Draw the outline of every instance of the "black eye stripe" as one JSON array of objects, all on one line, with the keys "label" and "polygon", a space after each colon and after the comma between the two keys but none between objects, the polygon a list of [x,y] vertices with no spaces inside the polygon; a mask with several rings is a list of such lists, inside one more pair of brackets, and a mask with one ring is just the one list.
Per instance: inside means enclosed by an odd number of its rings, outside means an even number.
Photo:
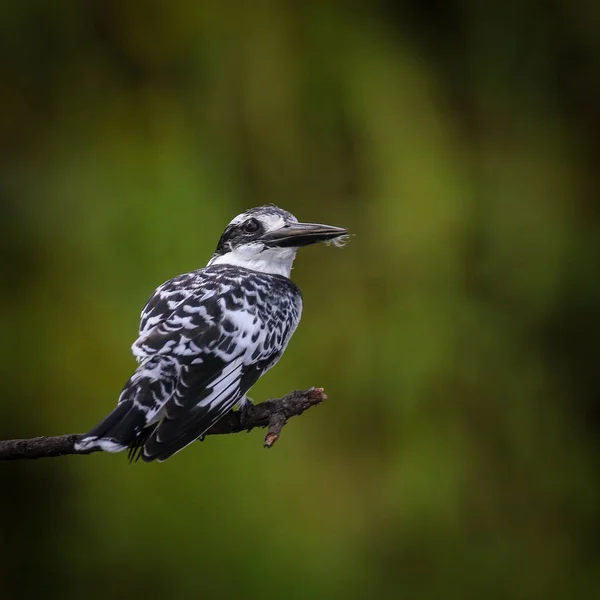
[{"label": "black eye stripe", "polygon": [[251,242],[259,237],[264,230],[263,226],[259,219],[251,218],[243,222],[234,225],[230,224],[223,233],[216,249],[216,254],[224,254],[233,251],[238,245]]}]

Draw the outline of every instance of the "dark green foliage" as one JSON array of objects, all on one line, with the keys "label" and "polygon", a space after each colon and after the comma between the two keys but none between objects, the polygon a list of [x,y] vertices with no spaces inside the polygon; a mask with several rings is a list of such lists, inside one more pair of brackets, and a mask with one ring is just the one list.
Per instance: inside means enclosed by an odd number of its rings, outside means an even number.
[{"label": "dark green foliage", "polygon": [[250,394],[257,400],[312,386],[323,386],[331,399],[288,426],[273,451],[262,451],[260,434],[210,437],[161,465],[129,464],[124,453],[0,464],[0,597],[101,599],[344,598],[555,600],[598,597],[600,581],[598,451],[598,344],[600,339],[599,114],[600,81],[599,10],[593,3],[439,2],[67,2],[4,2],[0,11],[0,251],[2,255],[0,436],[7,438],[86,431],[110,411],[135,364],[130,352],[141,308],[155,287],[172,276],[205,265],[229,219],[247,207],[273,202],[303,219],[347,227],[356,235],[344,250],[319,246],[301,250],[293,276],[305,298],[304,318],[283,360]]}]

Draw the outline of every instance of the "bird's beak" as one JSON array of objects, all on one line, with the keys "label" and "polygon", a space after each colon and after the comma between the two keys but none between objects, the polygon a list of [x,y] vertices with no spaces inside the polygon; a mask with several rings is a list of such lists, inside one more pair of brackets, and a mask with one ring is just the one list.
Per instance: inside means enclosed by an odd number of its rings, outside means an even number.
[{"label": "bird's beak", "polygon": [[308,223],[290,223],[275,231],[264,234],[263,240],[268,247],[299,247],[321,242],[333,240],[349,233],[346,229],[327,225]]}]

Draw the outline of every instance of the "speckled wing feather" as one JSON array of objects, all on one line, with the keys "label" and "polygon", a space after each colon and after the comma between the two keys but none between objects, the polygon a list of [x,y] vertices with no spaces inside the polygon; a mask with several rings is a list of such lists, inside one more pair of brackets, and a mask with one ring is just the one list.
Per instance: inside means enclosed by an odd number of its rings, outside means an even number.
[{"label": "speckled wing feather", "polygon": [[298,288],[286,278],[269,276],[235,267],[215,266],[176,278],[160,287],[148,304],[142,316],[141,335],[132,348],[142,368],[150,359],[176,360],[179,370],[176,386],[171,396],[159,408],[155,404],[152,410],[158,409],[161,420],[144,445],[142,455],[144,460],[164,460],[198,438],[240,401],[257,379],[279,359],[300,318],[301,298]]},{"label": "speckled wing feather", "polygon": [[259,377],[278,361],[299,321],[302,305],[300,290],[286,277],[263,274],[239,267],[215,265],[177,277],[161,285],[149,300],[141,316],[140,335],[131,348],[139,363],[138,368],[123,389],[116,409],[82,439],[81,449],[95,445],[114,452],[128,447],[133,456],[140,452],[145,461],[164,460],[201,436],[240,401]]}]

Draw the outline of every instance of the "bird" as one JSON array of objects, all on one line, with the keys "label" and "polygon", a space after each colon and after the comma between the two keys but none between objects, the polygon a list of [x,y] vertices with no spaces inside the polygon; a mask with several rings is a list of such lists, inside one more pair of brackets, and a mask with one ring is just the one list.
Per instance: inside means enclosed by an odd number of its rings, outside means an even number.
[{"label": "bird", "polygon": [[250,209],[236,216],[226,227],[219,240],[216,250],[205,267],[174,277],[157,288],[142,310],[138,337],[131,348],[139,365],[122,390],[116,408],[74,446],[76,451],[102,450],[108,452],[129,451],[130,459],[162,462],[205,435],[210,428],[236,406],[244,414],[251,402],[246,394],[257,380],[279,361],[300,321],[303,304],[300,289],[289,279],[298,248],[320,242],[342,245],[348,238],[348,229],[313,223],[301,223],[293,214],[270,204]]}]

